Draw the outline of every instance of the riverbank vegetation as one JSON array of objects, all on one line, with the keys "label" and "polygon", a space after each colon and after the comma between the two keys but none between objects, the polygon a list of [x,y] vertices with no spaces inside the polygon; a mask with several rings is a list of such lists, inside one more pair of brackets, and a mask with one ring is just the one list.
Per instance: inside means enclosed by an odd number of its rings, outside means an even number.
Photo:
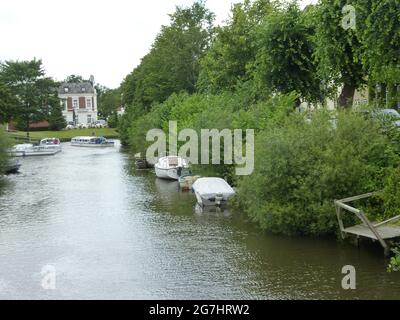
[{"label": "riverbank vegetation", "polygon": [[[398,190],[400,155],[398,130],[390,129],[366,115],[374,107],[396,108],[400,101],[398,87],[400,80],[398,57],[400,42],[398,35],[399,11],[394,2],[381,0],[355,1],[349,10],[342,10],[348,1],[322,0],[301,10],[296,2],[259,0],[247,1],[233,5],[228,22],[221,26],[212,27],[214,15],[206,9],[203,2],[195,2],[190,8],[178,8],[171,16],[171,25],[163,26],[150,51],[122,83],[120,89],[127,111],[118,124],[122,143],[129,146],[134,152],[145,152],[147,145],[145,139],[147,131],[154,128],[168,129],[168,120],[178,121],[178,129],[191,128],[199,132],[201,128],[255,129],[255,172],[249,177],[235,177],[232,165],[213,166],[213,174],[228,178],[238,189],[235,205],[266,230],[287,234],[302,234],[316,236],[336,233],[337,229],[333,200],[366,192],[384,190],[376,200],[366,205],[371,218],[378,220],[399,210],[400,188]],[[363,113],[351,110],[355,89],[368,91],[370,104]],[[333,100],[337,108],[328,112],[326,107],[328,99]],[[391,23],[386,24],[376,18],[383,15]],[[352,9],[356,10],[357,19],[353,22]],[[308,105],[308,112],[297,112]]]},{"label": "riverbank vegetation", "polygon": [[8,140],[5,134],[3,127],[0,124],[0,189],[2,186],[2,175],[4,174],[8,159],[7,150],[7,149],[9,146]]},{"label": "riverbank vegetation", "polygon": [[[77,129],[57,131],[34,131],[30,132],[30,138],[33,140],[40,140],[47,137],[51,137],[58,138],[62,141],[70,141],[71,138],[78,136],[92,136],[93,134],[97,136],[101,136],[112,139],[113,137],[114,139],[118,138],[118,133],[115,129],[111,128],[88,128],[84,129]],[[9,138],[18,141],[23,141],[26,137],[26,132],[22,131],[17,131],[15,132],[8,132],[7,135]]]}]

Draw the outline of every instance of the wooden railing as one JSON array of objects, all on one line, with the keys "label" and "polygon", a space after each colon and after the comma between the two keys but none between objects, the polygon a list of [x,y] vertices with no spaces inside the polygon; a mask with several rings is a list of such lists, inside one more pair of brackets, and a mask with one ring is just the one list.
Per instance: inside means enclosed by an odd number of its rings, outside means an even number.
[{"label": "wooden railing", "polygon": [[374,224],[370,222],[365,213],[361,210],[347,204],[354,201],[368,198],[376,195],[378,193],[376,192],[365,194],[334,201],[336,209],[336,213],[341,233],[343,240],[346,236],[346,229],[343,222],[343,210],[353,213],[361,220],[364,226],[369,228],[375,237],[380,243],[384,249],[387,255],[389,251],[389,247],[384,239],[378,231],[377,228],[396,221],[400,219],[400,215],[394,217],[379,223]]}]

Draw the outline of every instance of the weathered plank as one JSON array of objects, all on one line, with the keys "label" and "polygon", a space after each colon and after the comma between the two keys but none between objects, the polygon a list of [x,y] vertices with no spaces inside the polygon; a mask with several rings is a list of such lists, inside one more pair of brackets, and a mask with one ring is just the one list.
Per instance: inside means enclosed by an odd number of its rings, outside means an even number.
[{"label": "weathered plank", "polygon": [[[379,240],[378,239],[373,232],[369,227],[362,224],[350,227],[344,229],[343,232],[359,236],[362,236],[377,240]],[[379,235],[382,239],[390,239],[400,237],[400,227],[394,226],[382,226],[375,228],[375,229]]]},{"label": "weathered plank", "polygon": [[354,201],[363,199],[371,197],[379,193],[377,192],[371,192],[366,194],[354,196],[339,200],[339,201],[343,203],[352,202]]}]

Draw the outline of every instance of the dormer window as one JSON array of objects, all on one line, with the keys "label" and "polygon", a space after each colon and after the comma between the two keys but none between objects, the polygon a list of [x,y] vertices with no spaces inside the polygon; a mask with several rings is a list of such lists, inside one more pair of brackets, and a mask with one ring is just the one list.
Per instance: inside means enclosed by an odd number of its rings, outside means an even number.
[{"label": "dormer window", "polygon": [[69,90],[68,87],[65,87],[64,90],[65,93],[68,93]]},{"label": "dormer window", "polygon": [[82,92],[85,92],[87,90],[85,89],[87,88],[83,87],[81,88]]}]

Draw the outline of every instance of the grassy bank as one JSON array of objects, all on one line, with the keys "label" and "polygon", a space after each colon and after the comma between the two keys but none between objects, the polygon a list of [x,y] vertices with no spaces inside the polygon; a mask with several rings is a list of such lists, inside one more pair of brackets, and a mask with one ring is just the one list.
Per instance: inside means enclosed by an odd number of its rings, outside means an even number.
[{"label": "grassy bank", "polygon": [[[87,129],[80,129],[57,131],[38,131],[30,132],[30,136],[31,140],[39,140],[43,138],[49,137],[53,137],[58,138],[63,142],[70,141],[72,137],[79,136],[89,136],[93,135],[93,133],[97,136],[103,136],[107,138],[118,138],[118,133],[115,129],[109,128],[102,128],[96,129],[91,128]],[[17,141],[22,141],[26,140],[26,132],[20,131],[16,132],[9,132],[8,135],[11,139],[12,138]]]}]

